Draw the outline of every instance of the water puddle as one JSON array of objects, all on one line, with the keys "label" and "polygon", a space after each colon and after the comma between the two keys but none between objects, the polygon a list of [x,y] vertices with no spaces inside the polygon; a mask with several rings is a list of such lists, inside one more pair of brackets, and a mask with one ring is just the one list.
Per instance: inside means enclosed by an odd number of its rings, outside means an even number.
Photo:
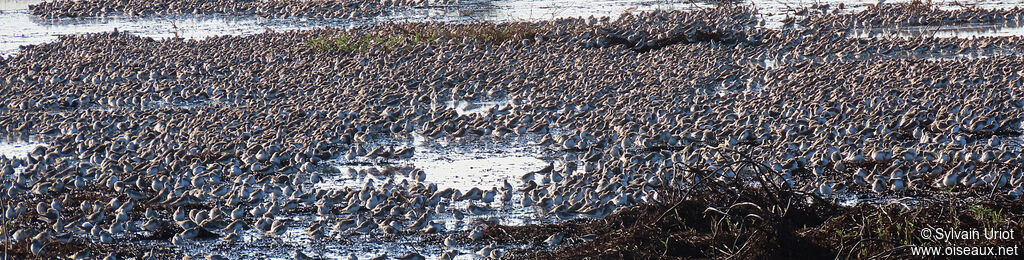
[{"label": "water puddle", "polygon": [[1024,28],[1017,23],[1013,23],[1004,25],[984,24],[971,24],[939,26],[915,26],[900,28],[864,28],[854,29],[850,31],[850,36],[854,38],[893,38],[893,37],[906,39],[911,38],[931,37],[940,38],[964,38],[987,37],[997,37],[1020,36],[1024,35]]},{"label": "water puddle", "polygon": [[439,187],[454,187],[458,188],[477,187],[483,188],[496,187],[501,184],[502,180],[514,179],[519,174],[541,168],[545,165],[544,161],[532,157],[520,156],[503,156],[494,153],[491,158],[484,152],[477,151],[475,156],[483,156],[474,158],[468,156],[461,158],[438,158],[432,161],[427,161],[417,164],[426,174],[425,182],[432,183],[437,183]]},{"label": "water puddle", "polygon": [[4,156],[8,158],[25,158],[33,151],[38,147],[47,145],[45,143],[35,142],[6,142],[0,141],[0,155]]},{"label": "water puddle", "polygon": [[[776,59],[766,58],[763,59],[757,64],[769,70],[772,70],[792,64],[800,62],[809,62],[817,64],[836,63],[872,60],[888,60],[909,59],[933,61],[944,61],[977,59],[1006,56],[1017,56],[1024,55],[1021,51],[1010,48],[988,47],[975,49],[967,48],[963,49],[935,50],[927,49],[923,50],[910,48],[896,49],[885,52],[864,52],[853,54],[849,54],[838,56],[805,56],[797,53]],[[753,83],[751,90],[756,92],[766,87]]]},{"label": "water puddle", "polygon": [[329,20],[268,19],[253,17],[242,17],[215,15],[150,18],[112,17],[54,21],[45,21],[31,16],[26,9],[0,13],[0,20],[7,24],[0,28],[0,54],[9,55],[15,53],[21,45],[39,44],[56,40],[59,36],[88,33],[108,32],[116,29],[142,36],[163,39],[177,37],[188,39],[200,39],[221,35],[246,35],[260,33],[270,30],[281,31],[328,26],[346,26],[358,24],[358,21]]},{"label": "water puddle", "polygon": [[473,188],[488,189],[503,186],[505,181],[517,186],[519,177],[528,172],[540,169],[549,164],[541,159],[544,148],[527,145],[523,142],[489,142],[481,140],[457,143],[441,140],[427,140],[421,136],[415,134],[413,140],[406,142],[386,142],[367,147],[366,151],[379,148],[399,150],[413,148],[412,158],[383,161],[360,156],[352,160],[343,158],[330,162],[341,173],[336,176],[326,176],[327,181],[316,186],[320,188],[332,189],[348,187],[355,188],[363,186],[368,179],[377,184],[392,178],[396,182],[406,181],[412,183],[420,181],[414,176],[409,176],[412,171],[423,171],[422,182],[436,184],[439,189],[451,188],[465,190]]},{"label": "water puddle", "polygon": [[26,141],[10,141],[12,140],[4,141],[0,140],[0,157],[9,159],[12,167],[14,169],[15,175],[8,175],[0,176],[0,180],[8,181],[17,177],[24,170],[27,165],[25,160],[27,160],[29,155],[34,152],[36,148],[46,146],[46,143]]},{"label": "water puddle", "polygon": [[492,109],[496,107],[498,109],[504,109],[513,103],[509,100],[489,101],[477,101],[460,100],[456,101],[449,101],[445,102],[446,108],[453,109],[460,115],[468,115],[472,114],[485,115]]},{"label": "water puddle", "polygon": [[517,0],[477,1],[463,1],[457,8],[447,9],[414,9],[406,12],[398,18],[406,20],[415,19],[470,20],[509,21],[532,21],[574,17],[616,17],[623,13],[659,10],[690,10],[715,6],[703,1],[634,0],[602,0],[588,1],[544,0]]},{"label": "water puddle", "polygon": [[999,49],[987,49],[989,50],[984,50],[965,52],[964,53],[950,54],[934,53],[918,55],[918,57],[926,60],[933,61],[967,60],[972,59],[989,58],[1003,56],[1017,56],[1024,55],[1024,53],[1019,51]]}]

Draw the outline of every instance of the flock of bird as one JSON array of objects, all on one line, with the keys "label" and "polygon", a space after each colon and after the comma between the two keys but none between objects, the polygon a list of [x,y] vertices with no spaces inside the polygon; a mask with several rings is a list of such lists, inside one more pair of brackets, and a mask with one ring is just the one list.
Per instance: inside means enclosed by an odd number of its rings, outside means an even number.
[{"label": "flock of bird", "polygon": [[100,17],[114,15],[146,16],[161,15],[205,15],[212,14],[235,15],[253,15],[269,18],[301,17],[306,18],[353,18],[379,15],[386,7],[418,7],[451,5],[458,2],[445,0],[388,0],[372,1],[350,0],[314,0],[304,1],[272,0],[268,1],[256,0],[236,0],[228,1],[206,0],[123,0],[117,1],[95,0],[52,0],[29,6],[33,15],[46,19],[93,17]]},{"label": "flock of bird", "polygon": [[[848,15],[837,16],[831,15],[807,15],[790,17],[782,22],[788,25],[806,25],[810,24],[841,29],[872,27],[903,27],[926,26],[938,27],[945,26],[978,25],[1000,25],[1008,23],[1014,24],[1020,22],[1024,17],[1021,6],[1013,6],[1012,8],[995,10],[966,6],[955,8],[944,8],[925,2],[915,1],[910,3],[898,4],[882,4]],[[845,11],[843,6],[832,6],[825,4],[820,4],[798,11],[808,14],[814,14],[839,13]]]},{"label": "flock of bird", "polygon": [[[848,194],[883,197],[946,192],[975,192],[1018,199],[1024,191],[1021,138],[1024,109],[1024,55],[1010,55],[964,59],[955,55],[997,49],[1022,52],[1021,37],[969,38],[860,39],[847,37],[848,28],[807,24],[799,28],[769,29],[758,27],[756,11],[741,6],[690,11],[626,14],[614,19],[578,18],[518,24],[509,28],[533,28],[496,43],[473,35],[409,43],[405,47],[322,51],[303,44],[316,36],[355,39],[369,35],[399,35],[413,31],[454,31],[488,24],[382,24],[347,30],[325,29],[214,37],[201,40],[154,40],[120,32],[65,36],[55,42],[28,47],[0,62],[0,134],[9,140],[41,140],[47,144],[16,158],[0,157],[3,210],[10,246],[38,256],[53,256],[53,244],[131,244],[140,239],[161,239],[178,248],[211,244],[248,243],[244,236],[254,231],[264,239],[278,239],[294,228],[315,239],[417,235],[438,237],[441,259],[469,253],[484,258],[501,258],[501,245],[490,244],[480,225],[467,224],[451,230],[444,221],[485,214],[499,207],[523,207],[552,218],[601,218],[625,206],[662,201],[667,190],[684,189],[701,182],[751,182],[758,173],[770,172],[769,182],[829,199]],[[416,135],[430,140],[499,139],[529,136],[551,151],[551,164],[492,189],[442,189],[424,180],[421,169],[388,169],[388,161],[401,161],[416,153],[416,148],[381,145],[383,140],[407,140]],[[329,175],[402,175],[410,178],[366,183],[357,188],[325,190],[313,186]],[[454,101],[479,102],[509,100],[482,113],[460,114],[444,104]],[[340,172],[329,160],[370,162],[378,165],[367,170]],[[974,11],[959,16],[1021,17],[1019,10]],[[546,240],[554,248],[567,239],[556,234]],[[313,222],[292,221],[300,213],[315,215]],[[423,252],[410,252],[399,259],[424,259]],[[313,253],[298,248],[293,255],[303,260]],[[112,252],[96,252],[110,259],[129,256]],[[738,161],[754,162],[760,167],[735,167]],[[919,53],[951,58],[921,59]],[[830,15],[845,20],[856,15]]]}]

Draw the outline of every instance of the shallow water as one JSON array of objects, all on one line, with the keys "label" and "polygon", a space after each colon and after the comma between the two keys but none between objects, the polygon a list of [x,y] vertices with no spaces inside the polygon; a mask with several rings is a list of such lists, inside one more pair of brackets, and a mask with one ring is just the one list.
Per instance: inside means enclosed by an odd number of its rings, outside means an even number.
[{"label": "shallow water", "polygon": [[[342,172],[336,176],[325,176],[327,181],[317,185],[318,188],[333,189],[349,187],[361,187],[369,178],[378,184],[392,177],[396,183],[404,180],[413,183],[417,181],[398,174],[386,176],[372,176],[364,174],[349,176],[348,169],[359,170],[388,167],[422,170],[425,174],[423,182],[437,184],[439,189],[452,188],[466,190],[476,187],[484,190],[502,186],[506,180],[513,185],[519,185],[519,176],[528,172],[538,170],[549,164],[543,160],[544,148],[526,144],[535,137],[523,137],[518,140],[487,140],[487,139],[455,141],[449,140],[429,140],[419,135],[413,135],[412,140],[381,142],[375,146],[389,146],[397,148],[411,145],[415,150],[412,158],[385,161],[360,157],[351,162],[342,158],[328,162]],[[368,166],[374,163],[378,166]]]},{"label": "shallow water", "polygon": [[4,1],[0,15],[0,21],[6,25],[0,27],[0,53],[7,55],[15,53],[20,45],[38,44],[56,40],[59,36],[88,33],[107,32],[115,29],[158,39],[176,37],[200,39],[220,35],[243,35],[259,33],[269,30],[286,30],[355,24],[355,21],[327,20],[271,19],[256,17],[210,15],[142,18],[117,16],[108,17],[58,20],[46,20],[32,16],[27,8],[28,3],[34,3],[39,1],[27,1],[19,0],[17,5]]},{"label": "shallow water", "polygon": [[968,24],[945,26],[912,26],[901,28],[860,28],[851,30],[851,36],[858,38],[887,38],[891,37],[908,38],[926,37],[945,38],[997,37],[1016,36],[1024,35],[1024,29],[1019,22],[1004,24]]},{"label": "shallow water", "polygon": [[8,158],[26,158],[30,152],[40,146],[44,146],[46,143],[32,142],[10,142],[0,141],[0,155],[5,156]]},{"label": "shallow water", "polygon": [[[656,10],[686,10],[710,6],[709,1],[635,0],[560,1],[556,0],[506,0],[492,1],[474,0],[464,1],[457,5],[422,8],[402,8],[390,10],[387,15],[358,20],[340,19],[271,19],[249,16],[195,15],[167,17],[125,17],[116,15],[102,18],[86,18],[51,20],[36,18],[29,13],[28,5],[38,3],[43,0],[0,0],[0,35],[0,55],[8,56],[16,53],[20,46],[50,42],[62,35],[102,32],[118,30],[155,38],[183,37],[200,39],[218,35],[243,35],[259,33],[269,29],[277,31],[332,26],[350,26],[362,24],[392,21],[448,21],[461,22],[482,20],[493,21],[531,21],[569,17],[615,17],[624,12]],[[837,9],[842,4],[841,12],[850,12],[860,10],[879,1],[863,0],[755,0],[739,3],[752,5],[760,10],[767,27],[779,26],[782,19],[812,5],[829,6],[828,10]],[[984,8],[1010,7],[1022,4],[1024,0],[1002,0],[998,1],[983,1],[966,5]],[[951,8],[957,8],[959,1],[940,0],[932,2]],[[994,36],[1024,34],[1021,29],[998,32]],[[957,33],[956,37],[972,36],[967,32]],[[885,1],[890,2],[910,2],[906,1]]]},{"label": "shallow water", "polygon": [[459,100],[457,101],[449,101],[445,102],[446,108],[453,109],[460,115],[476,114],[481,115],[486,115],[491,108],[504,109],[513,103],[508,100],[486,101],[475,101]]}]

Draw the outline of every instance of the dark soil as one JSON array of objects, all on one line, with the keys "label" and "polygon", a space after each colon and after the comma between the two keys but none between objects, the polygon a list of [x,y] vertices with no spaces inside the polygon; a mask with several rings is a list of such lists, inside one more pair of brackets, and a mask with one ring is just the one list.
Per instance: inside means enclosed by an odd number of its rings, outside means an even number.
[{"label": "dark soil", "polygon": [[[620,210],[604,219],[539,226],[516,227],[492,225],[485,230],[485,235],[496,242],[515,242],[528,244],[533,247],[508,253],[505,257],[513,259],[640,259],[715,258],[764,259],[792,258],[815,259],[914,258],[909,248],[916,245],[939,246],[1020,246],[1020,235],[1011,240],[964,240],[942,241],[921,239],[921,228],[937,228],[980,231],[984,229],[1011,230],[1016,234],[1024,230],[1024,207],[1021,203],[995,199],[974,202],[966,200],[875,203],[844,207],[807,195],[779,193],[780,203],[773,203],[763,191],[756,190],[733,193],[712,191],[686,197],[679,194],[667,202],[656,205],[641,205]],[[559,248],[551,248],[542,242],[549,236],[561,232],[566,236]]]},{"label": "dark soil", "polygon": [[[15,244],[5,253],[12,259],[60,259],[77,254],[86,257],[83,259],[102,259],[109,254],[114,254],[120,259],[126,259],[130,258],[141,259],[171,259],[175,254],[170,249],[148,248],[141,246],[129,244],[103,244],[84,241],[72,241],[66,242],[54,241],[47,244],[44,248],[43,254],[39,255],[30,254],[28,242]],[[0,259],[3,259],[3,252],[0,252]]]}]

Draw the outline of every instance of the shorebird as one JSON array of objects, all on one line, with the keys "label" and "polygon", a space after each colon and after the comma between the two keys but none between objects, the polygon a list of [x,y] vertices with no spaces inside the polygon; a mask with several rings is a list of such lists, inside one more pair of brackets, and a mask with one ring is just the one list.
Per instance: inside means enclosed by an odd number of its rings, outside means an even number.
[{"label": "shorebird", "polygon": [[954,187],[955,185],[959,183],[959,178],[957,173],[956,170],[952,170],[954,171],[950,171],[941,178],[939,182],[939,187],[946,188]]},{"label": "shorebird", "polygon": [[468,234],[468,238],[472,240],[478,240],[483,237],[483,229],[479,227],[472,229],[472,231]]},{"label": "shorebird", "polygon": [[[736,148],[759,147],[750,159],[770,167],[768,181],[825,195],[864,191],[843,186],[867,186],[881,198],[919,189],[926,180],[941,188],[989,188],[995,195],[1020,196],[1020,177],[1011,166],[990,163],[1020,157],[1007,133],[1020,132],[1020,94],[1012,91],[1014,56],[921,62],[897,56],[903,51],[933,55],[1014,48],[1006,39],[932,39],[907,47],[900,39],[854,42],[842,37],[813,34],[852,23],[874,27],[901,25],[920,19],[886,19],[901,10],[887,5],[880,9],[803,21],[805,34],[779,34],[771,29],[748,30],[744,8],[695,10],[678,20],[679,13],[657,12],[630,15],[619,20],[567,19],[557,25],[535,24],[544,33],[504,43],[483,44],[474,38],[393,53],[382,49],[352,52],[352,64],[339,64],[337,59],[296,59],[294,54],[313,50],[294,39],[311,39],[326,31],[276,33],[192,41],[150,40],[126,33],[77,34],[25,50],[0,62],[0,80],[8,91],[0,128],[8,139],[26,135],[45,139],[46,146],[18,155],[24,159],[0,158],[0,174],[16,177],[3,184],[1,197],[21,202],[5,208],[4,215],[16,220],[24,214],[38,215],[44,226],[17,222],[14,230],[48,228],[67,237],[85,236],[101,240],[106,232],[119,244],[138,222],[151,233],[170,228],[220,230],[238,238],[247,222],[264,232],[274,229],[274,219],[294,217],[297,212],[317,212],[316,218],[337,222],[335,234],[377,230],[396,235],[441,228],[424,214],[452,215],[458,230],[467,213],[499,214],[471,199],[488,204],[500,198],[504,210],[519,208],[557,218],[604,217],[616,208],[659,201],[665,187],[681,187],[748,178],[750,173],[723,165],[738,160]],[[424,147],[484,144],[486,149],[531,147],[548,167],[522,175],[523,188],[504,182],[496,189],[440,192],[417,166]],[[660,46],[663,34],[678,28],[703,28],[694,21],[709,21],[737,42],[713,42]],[[452,101],[479,104],[479,100],[508,100],[504,104],[468,114],[443,104]],[[104,52],[83,69],[72,51],[81,49]],[[953,24],[982,16],[968,11],[940,19]],[[655,60],[680,68],[677,75],[646,65]],[[222,64],[242,63],[265,69],[258,75]],[[146,53],[145,66],[121,66],[133,62],[132,53]],[[609,63],[628,72],[604,78]],[[883,57],[875,67],[864,67],[861,59]],[[710,83],[698,75],[730,73]],[[586,38],[573,31],[577,25],[593,29]],[[474,28],[481,25],[442,25],[441,29]],[[712,176],[689,174],[687,169],[709,170]],[[251,55],[234,55],[238,47],[255,50]],[[878,80],[896,76],[908,79],[897,83]],[[978,72],[968,80],[958,75],[965,70]],[[180,246],[190,241],[179,235],[171,241]],[[203,55],[169,55],[164,49]],[[464,79],[463,75],[487,75],[483,80]],[[793,70],[810,60],[822,64]],[[701,51],[728,46],[731,52]],[[271,43],[295,49],[262,48]],[[677,32],[694,41],[693,31]],[[52,5],[39,12],[60,13]],[[389,33],[387,25],[369,29]]]},{"label": "shorebird", "polygon": [[563,239],[564,235],[563,233],[557,233],[550,236],[544,241],[547,245],[551,247],[555,247],[559,245]]}]

